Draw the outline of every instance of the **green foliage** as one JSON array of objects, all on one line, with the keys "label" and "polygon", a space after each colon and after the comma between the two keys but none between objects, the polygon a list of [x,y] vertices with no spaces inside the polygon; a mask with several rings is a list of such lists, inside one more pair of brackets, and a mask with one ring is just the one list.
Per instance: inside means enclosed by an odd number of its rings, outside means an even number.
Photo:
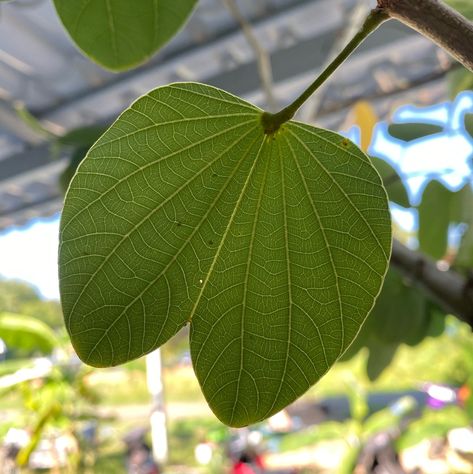
[{"label": "green foliage", "polygon": [[387,192],[389,200],[397,204],[406,208],[410,207],[408,195],[402,180],[396,171],[386,161],[372,156],[371,160],[373,165],[380,175]]},{"label": "green foliage", "polygon": [[409,427],[396,442],[396,446],[399,451],[406,449],[417,444],[425,439],[432,439],[436,437],[444,437],[450,430],[458,427],[469,426],[470,420],[467,412],[457,406],[448,406],[441,410],[434,410],[426,408],[420,418],[409,425]]},{"label": "green foliage", "polygon": [[449,95],[452,100],[461,92],[467,90],[473,90],[473,75],[470,71],[462,67],[460,67],[448,73],[449,87]]},{"label": "green foliage", "polygon": [[[444,257],[447,251],[448,239],[448,231],[450,224],[459,223],[464,223],[469,226],[467,232],[471,234],[473,223],[473,216],[471,210],[473,207],[473,192],[470,184],[466,184],[463,188],[456,192],[452,192],[446,188],[436,180],[432,180],[426,187],[423,193],[421,203],[418,208],[419,214],[419,227],[418,236],[420,249],[425,253],[436,259]],[[464,238],[471,239],[471,235],[465,234]]]},{"label": "green foliage", "polygon": [[45,353],[50,353],[54,348],[58,347],[59,343],[53,331],[44,323],[34,318],[28,316],[9,313],[0,313],[0,333],[1,337],[7,345],[9,347],[20,349],[24,351],[39,351]]},{"label": "green foliage", "polygon": [[429,335],[433,337],[441,335],[444,329],[445,313],[422,292],[415,288],[394,269],[390,268],[386,276],[383,288],[366,322],[352,345],[344,355],[342,360],[349,360],[363,347],[368,348],[368,355],[366,369],[369,380],[376,380],[391,362],[401,344],[416,345]]},{"label": "green foliage", "polygon": [[210,406],[222,421],[240,427],[272,415],[298,397],[322,376],[351,343],[372,306],[383,281],[390,253],[391,229],[385,191],[367,157],[350,142],[337,134],[294,122],[285,123],[274,135],[265,135],[259,109],[223,91],[204,85],[188,83],[160,87],[132,104],[92,148],[71,183],[62,216],[60,236],[60,282],[66,325],[77,353],[87,363],[98,366],[115,365],[140,356],[161,345],[190,321],[190,342],[195,371]]},{"label": "green foliage", "polygon": [[187,19],[197,0],[142,0],[138,1],[122,0],[54,0],[55,7],[64,26],[75,43],[86,55],[99,64],[113,71],[120,71],[129,69],[147,60],[177,32]]},{"label": "green foliage", "polygon": [[71,130],[57,139],[56,143],[62,146],[81,147],[85,147],[89,148],[105,131],[107,128],[106,126],[98,125],[79,127]]},{"label": "green foliage", "polygon": [[72,153],[69,159],[69,163],[60,176],[59,183],[62,191],[65,194],[72,178],[75,173],[77,168],[86,155],[88,151],[93,144],[105,131],[107,127],[99,125],[89,126],[81,127],[71,130],[64,135],[56,139],[54,146],[62,148],[72,148]]},{"label": "green foliage", "polygon": [[450,198],[453,194],[435,179],[428,184],[423,193],[422,201],[419,207],[419,229],[418,236],[420,249],[425,253],[436,259],[442,258],[446,253],[448,241],[448,228],[450,221]]},{"label": "green foliage", "polygon": [[396,123],[389,125],[388,130],[389,134],[393,137],[407,142],[415,140],[433,134],[438,133],[442,131],[442,127],[437,125],[420,123]]}]

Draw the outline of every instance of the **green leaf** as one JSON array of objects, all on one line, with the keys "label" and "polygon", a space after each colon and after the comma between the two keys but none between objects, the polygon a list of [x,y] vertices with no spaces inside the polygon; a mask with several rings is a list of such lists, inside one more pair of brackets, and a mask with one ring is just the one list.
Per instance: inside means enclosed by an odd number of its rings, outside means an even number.
[{"label": "green leaf", "polygon": [[443,257],[447,251],[448,235],[448,230],[450,223],[466,223],[470,229],[473,225],[473,216],[471,212],[473,201],[473,192],[469,183],[458,191],[454,192],[450,191],[437,181],[433,179],[426,187],[423,193],[421,203],[418,208],[419,214],[419,229],[418,234],[420,249],[434,258],[439,259]]},{"label": "green leaf", "polygon": [[462,189],[454,193],[451,199],[451,220],[457,223],[462,223],[466,224],[466,228],[462,236],[455,260],[455,265],[466,268],[473,266],[473,191],[471,186],[468,182]]},{"label": "green leaf", "polygon": [[406,208],[410,207],[409,198],[405,187],[401,178],[394,168],[393,168],[385,161],[375,157],[371,157],[371,162],[380,175],[387,192],[389,200],[397,204]]},{"label": "green leaf", "polygon": [[447,316],[443,310],[435,303],[427,300],[426,312],[427,311],[429,318],[429,320],[427,332],[427,336],[432,337],[437,337],[443,334],[445,330],[446,321],[445,320]]},{"label": "green leaf", "polygon": [[416,445],[426,439],[431,439],[445,436],[452,429],[465,426],[469,426],[470,422],[467,412],[458,406],[448,406],[441,410],[435,410],[425,409],[421,417],[410,424],[407,430],[400,436],[396,442],[396,447],[400,451]]},{"label": "green leaf", "polygon": [[473,5],[470,0],[446,0],[446,3],[461,13],[462,15],[471,20],[473,20]]},{"label": "green leaf", "polygon": [[463,67],[459,67],[458,69],[454,69],[447,74],[449,98],[453,101],[459,93],[466,90],[473,90],[473,73],[467,69]]},{"label": "green leaf", "polygon": [[363,437],[366,441],[378,433],[385,432],[398,427],[403,418],[417,408],[417,402],[415,398],[411,396],[405,396],[398,399],[394,404],[372,414],[366,421],[363,428]]},{"label": "green leaf", "polygon": [[436,180],[432,180],[426,187],[423,193],[421,203],[418,208],[418,215],[419,229],[418,234],[419,244],[421,251],[436,259],[440,259],[445,256],[447,250],[448,236],[448,229],[450,222],[450,201],[453,193]]},{"label": "green leaf", "polygon": [[371,382],[377,380],[382,373],[391,363],[396,353],[400,343],[387,343],[383,341],[376,341],[375,338],[371,338],[368,346],[369,352],[367,360],[366,371],[368,377]]},{"label": "green leaf", "polygon": [[290,121],[273,134],[265,134],[261,121],[263,111],[221,90],[200,84],[184,83],[157,88],[128,108],[90,150],[71,183],[65,202],[60,231],[60,285],[66,324],[76,351],[85,362],[97,366],[115,365],[140,356],[160,346],[185,325],[190,323],[190,343],[194,369],[210,407],[223,422],[237,427],[253,423],[274,414],[301,395],[327,371],[353,340],[380,290],[390,255],[391,227],[385,190],[368,158],[355,145],[335,133]]},{"label": "green leaf", "polygon": [[63,194],[65,194],[70,182],[76,171],[78,166],[85,157],[90,147],[78,147],[72,154],[69,160],[69,164],[64,170],[59,177],[59,184]]},{"label": "green leaf", "polygon": [[114,71],[120,71],[132,68],[144,62],[175,35],[187,19],[196,4],[196,0],[141,0],[137,1],[123,0],[54,0],[55,7],[62,22],[72,39],[84,54],[104,67]]},{"label": "green leaf", "polygon": [[[464,116],[464,123],[466,131],[467,131],[472,138],[473,138],[473,113],[466,113]],[[471,87],[473,90],[473,73],[472,76],[472,87]]]},{"label": "green leaf", "polygon": [[105,132],[108,127],[101,125],[93,125],[89,126],[79,127],[69,131],[65,134],[57,139],[57,143],[62,146],[85,147],[89,147]]},{"label": "green leaf", "polygon": [[354,381],[349,381],[351,382],[346,384],[346,394],[349,402],[351,418],[355,421],[361,423],[363,422],[369,413],[369,408],[367,396],[365,389]]},{"label": "green leaf", "polygon": [[388,343],[395,343],[408,342],[415,338],[418,332],[423,330],[427,331],[428,319],[425,308],[426,303],[425,298],[422,293],[408,285],[401,275],[396,270],[390,269],[385,278],[385,283],[374,308],[369,318],[369,324],[377,340]]},{"label": "green leaf", "polygon": [[415,140],[430,135],[442,132],[442,127],[437,125],[420,123],[396,123],[388,125],[388,133],[393,137],[407,142]]},{"label": "green leaf", "polygon": [[54,348],[58,346],[58,341],[53,331],[44,323],[34,318],[28,316],[9,313],[0,313],[0,336],[4,341],[8,347],[20,349],[29,351],[36,350],[46,353],[50,353]]},{"label": "green leaf", "polygon": [[455,264],[461,267],[466,268],[471,268],[473,265],[473,223],[471,223],[468,228],[462,236],[460,246],[455,260]]}]

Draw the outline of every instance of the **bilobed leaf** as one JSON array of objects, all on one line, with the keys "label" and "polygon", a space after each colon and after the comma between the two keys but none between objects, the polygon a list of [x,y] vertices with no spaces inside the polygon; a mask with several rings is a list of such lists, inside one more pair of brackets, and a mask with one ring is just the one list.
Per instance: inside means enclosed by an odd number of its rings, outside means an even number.
[{"label": "bilobed leaf", "polygon": [[115,365],[140,356],[160,346],[185,325],[190,322],[190,346],[195,372],[210,407],[223,422],[235,426],[249,425],[275,413],[301,395],[326,372],[353,340],[380,290],[390,255],[391,228],[386,195],[377,173],[365,155],[348,140],[332,132],[295,122],[284,123],[275,134],[265,134],[259,109],[219,89],[195,83],[181,83],[158,88],[136,101],[93,146],[71,182],[63,211],[60,234],[60,285],[66,324],[76,351],[85,362],[97,366]]},{"label": "bilobed leaf", "polygon": [[187,19],[196,4],[196,0],[141,0],[137,1],[125,0],[54,0],[55,7],[64,26],[75,43],[84,53],[99,64],[113,71],[119,71],[129,69],[147,60],[177,32]]}]

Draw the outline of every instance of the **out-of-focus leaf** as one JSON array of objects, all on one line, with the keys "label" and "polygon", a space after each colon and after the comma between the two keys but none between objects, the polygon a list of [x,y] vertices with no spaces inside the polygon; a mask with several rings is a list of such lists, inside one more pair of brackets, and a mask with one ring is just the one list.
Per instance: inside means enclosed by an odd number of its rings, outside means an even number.
[{"label": "out-of-focus leaf", "polygon": [[468,228],[461,242],[457,257],[456,264],[462,266],[467,266],[473,261],[472,248],[473,244],[469,233],[473,225],[473,192],[470,184],[466,184],[463,188],[456,192],[450,191],[437,181],[433,180],[425,188],[419,208],[419,229],[418,233],[420,249],[425,253],[436,259],[440,259],[446,254],[448,239],[448,228],[451,223],[465,223]]},{"label": "out-of-focus leaf", "polygon": [[421,330],[423,325],[426,325],[425,304],[425,299],[423,294],[411,287],[396,270],[390,269],[387,274],[383,288],[380,294],[370,317],[370,323],[379,342],[384,342],[393,344],[397,343],[406,342]]},{"label": "out-of-focus leaf", "polygon": [[379,158],[371,157],[371,162],[381,176],[388,195],[389,200],[405,208],[410,207],[408,195],[402,180],[394,168],[393,168],[385,161]]},{"label": "out-of-focus leaf", "polygon": [[37,118],[33,115],[23,103],[15,103],[14,105],[17,116],[32,130],[38,134],[38,135],[48,139],[53,139],[57,136],[50,130]]},{"label": "out-of-focus leaf", "polygon": [[[32,359],[26,358],[19,358],[17,359],[13,359],[5,360],[0,363],[0,377],[6,375],[11,374],[21,369],[32,367],[34,366],[34,360],[36,359],[30,358]],[[0,336],[1,338],[1,333]]]},{"label": "out-of-focus leaf", "polygon": [[437,337],[441,335],[445,329],[445,321],[446,315],[444,311],[435,303],[431,301],[426,301],[426,310],[429,316],[429,323],[427,331],[427,336],[433,337]]},{"label": "out-of-focus leaf", "polygon": [[432,180],[426,187],[423,193],[421,202],[418,208],[419,224],[418,238],[421,251],[430,256],[436,259],[441,259],[446,254],[448,239],[448,229],[451,217],[451,199],[453,193],[436,180]]},{"label": "out-of-focus leaf", "polygon": [[442,127],[437,125],[432,124],[416,123],[394,123],[388,126],[388,130],[389,134],[393,137],[407,142],[411,141],[440,132],[442,131]]},{"label": "out-of-focus leaf", "polygon": [[65,194],[71,180],[74,175],[77,168],[86,155],[90,147],[99,139],[102,134],[106,131],[107,127],[102,125],[94,125],[77,128],[70,131],[58,139],[57,138],[56,144],[60,146],[70,146],[75,148],[69,160],[69,164],[59,177],[59,182],[62,192]]},{"label": "out-of-focus leaf", "polygon": [[344,456],[343,457],[338,469],[338,474],[353,474],[355,468],[362,448],[362,446],[360,442],[353,440],[349,446]]},{"label": "out-of-focus leaf", "polygon": [[351,418],[356,421],[361,423],[365,419],[369,412],[369,408],[367,400],[367,395],[365,389],[354,381],[347,384],[346,394],[348,398],[350,409]]},{"label": "out-of-focus leaf", "polygon": [[473,191],[471,186],[468,182],[465,186],[456,192],[452,192],[450,198],[450,219],[452,222],[459,223],[473,224]]},{"label": "out-of-focus leaf", "polygon": [[46,353],[50,353],[54,348],[58,346],[58,341],[54,333],[49,327],[39,320],[24,315],[20,315],[9,313],[0,313],[0,335],[8,347],[16,348],[30,351],[37,350]]},{"label": "out-of-focus leaf", "polygon": [[364,438],[366,439],[376,434],[398,426],[401,419],[417,407],[417,401],[411,396],[405,396],[396,401],[394,404],[390,406],[372,414],[365,422],[363,432]]},{"label": "out-of-focus leaf", "polygon": [[451,100],[455,99],[455,98],[460,92],[473,89],[473,74],[467,69],[463,67],[461,67],[449,72],[447,75],[449,96]]},{"label": "out-of-focus leaf", "polygon": [[94,125],[90,126],[86,126],[73,129],[57,139],[57,143],[64,146],[82,147],[86,147],[88,148],[94,144],[102,134],[106,131],[107,127],[102,125]]},{"label": "out-of-focus leaf", "polygon": [[64,195],[68,188],[70,182],[75,173],[77,168],[81,162],[85,157],[89,148],[87,147],[78,147],[74,152],[70,158],[70,161],[68,165],[61,174],[59,178],[59,185]]},{"label": "out-of-focus leaf", "polygon": [[367,375],[370,381],[375,381],[381,374],[391,363],[395,355],[399,345],[398,343],[388,343],[380,341],[376,341],[372,338],[368,347],[369,353],[367,361],[366,370]]},{"label": "out-of-focus leaf", "polygon": [[459,427],[468,426],[470,421],[467,412],[456,406],[449,406],[443,409],[435,411],[427,408],[423,413],[422,417],[410,424],[408,429],[400,436],[396,443],[397,449],[401,451],[417,444],[426,439],[445,436],[451,429]]},{"label": "out-of-focus leaf", "polygon": [[[467,131],[472,138],[473,138],[473,113],[468,113],[464,115],[464,123],[466,131]],[[473,88],[473,79],[472,81],[472,90]],[[472,75],[472,80],[473,78],[473,73]]]},{"label": "out-of-focus leaf", "polygon": [[473,266],[473,224],[470,225],[463,235],[461,241],[459,249],[455,260],[455,264],[461,267],[465,268],[469,268]]}]

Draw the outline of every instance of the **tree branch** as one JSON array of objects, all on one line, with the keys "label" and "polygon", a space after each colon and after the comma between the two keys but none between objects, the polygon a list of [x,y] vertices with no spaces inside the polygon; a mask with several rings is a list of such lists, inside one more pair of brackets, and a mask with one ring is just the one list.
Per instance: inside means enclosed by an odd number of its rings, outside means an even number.
[{"label": "tree branch", "polygon": [[398,241],[394,239],[391,260],[390,264],[412,280],[415,285],[420,287],[442,306],[444,310],[453,314],[463,321],[467,323],[473,328],[473,282],[454,270],[450,270],[442,271],[433,260],[418,252],[410,249]]},{"label": "tree branch", "polygon": [[440,0],[377,0],[378,7],[392,18],[399,20],[430,39],[450,54],[467,68],[473,71],[473,23]]}]

